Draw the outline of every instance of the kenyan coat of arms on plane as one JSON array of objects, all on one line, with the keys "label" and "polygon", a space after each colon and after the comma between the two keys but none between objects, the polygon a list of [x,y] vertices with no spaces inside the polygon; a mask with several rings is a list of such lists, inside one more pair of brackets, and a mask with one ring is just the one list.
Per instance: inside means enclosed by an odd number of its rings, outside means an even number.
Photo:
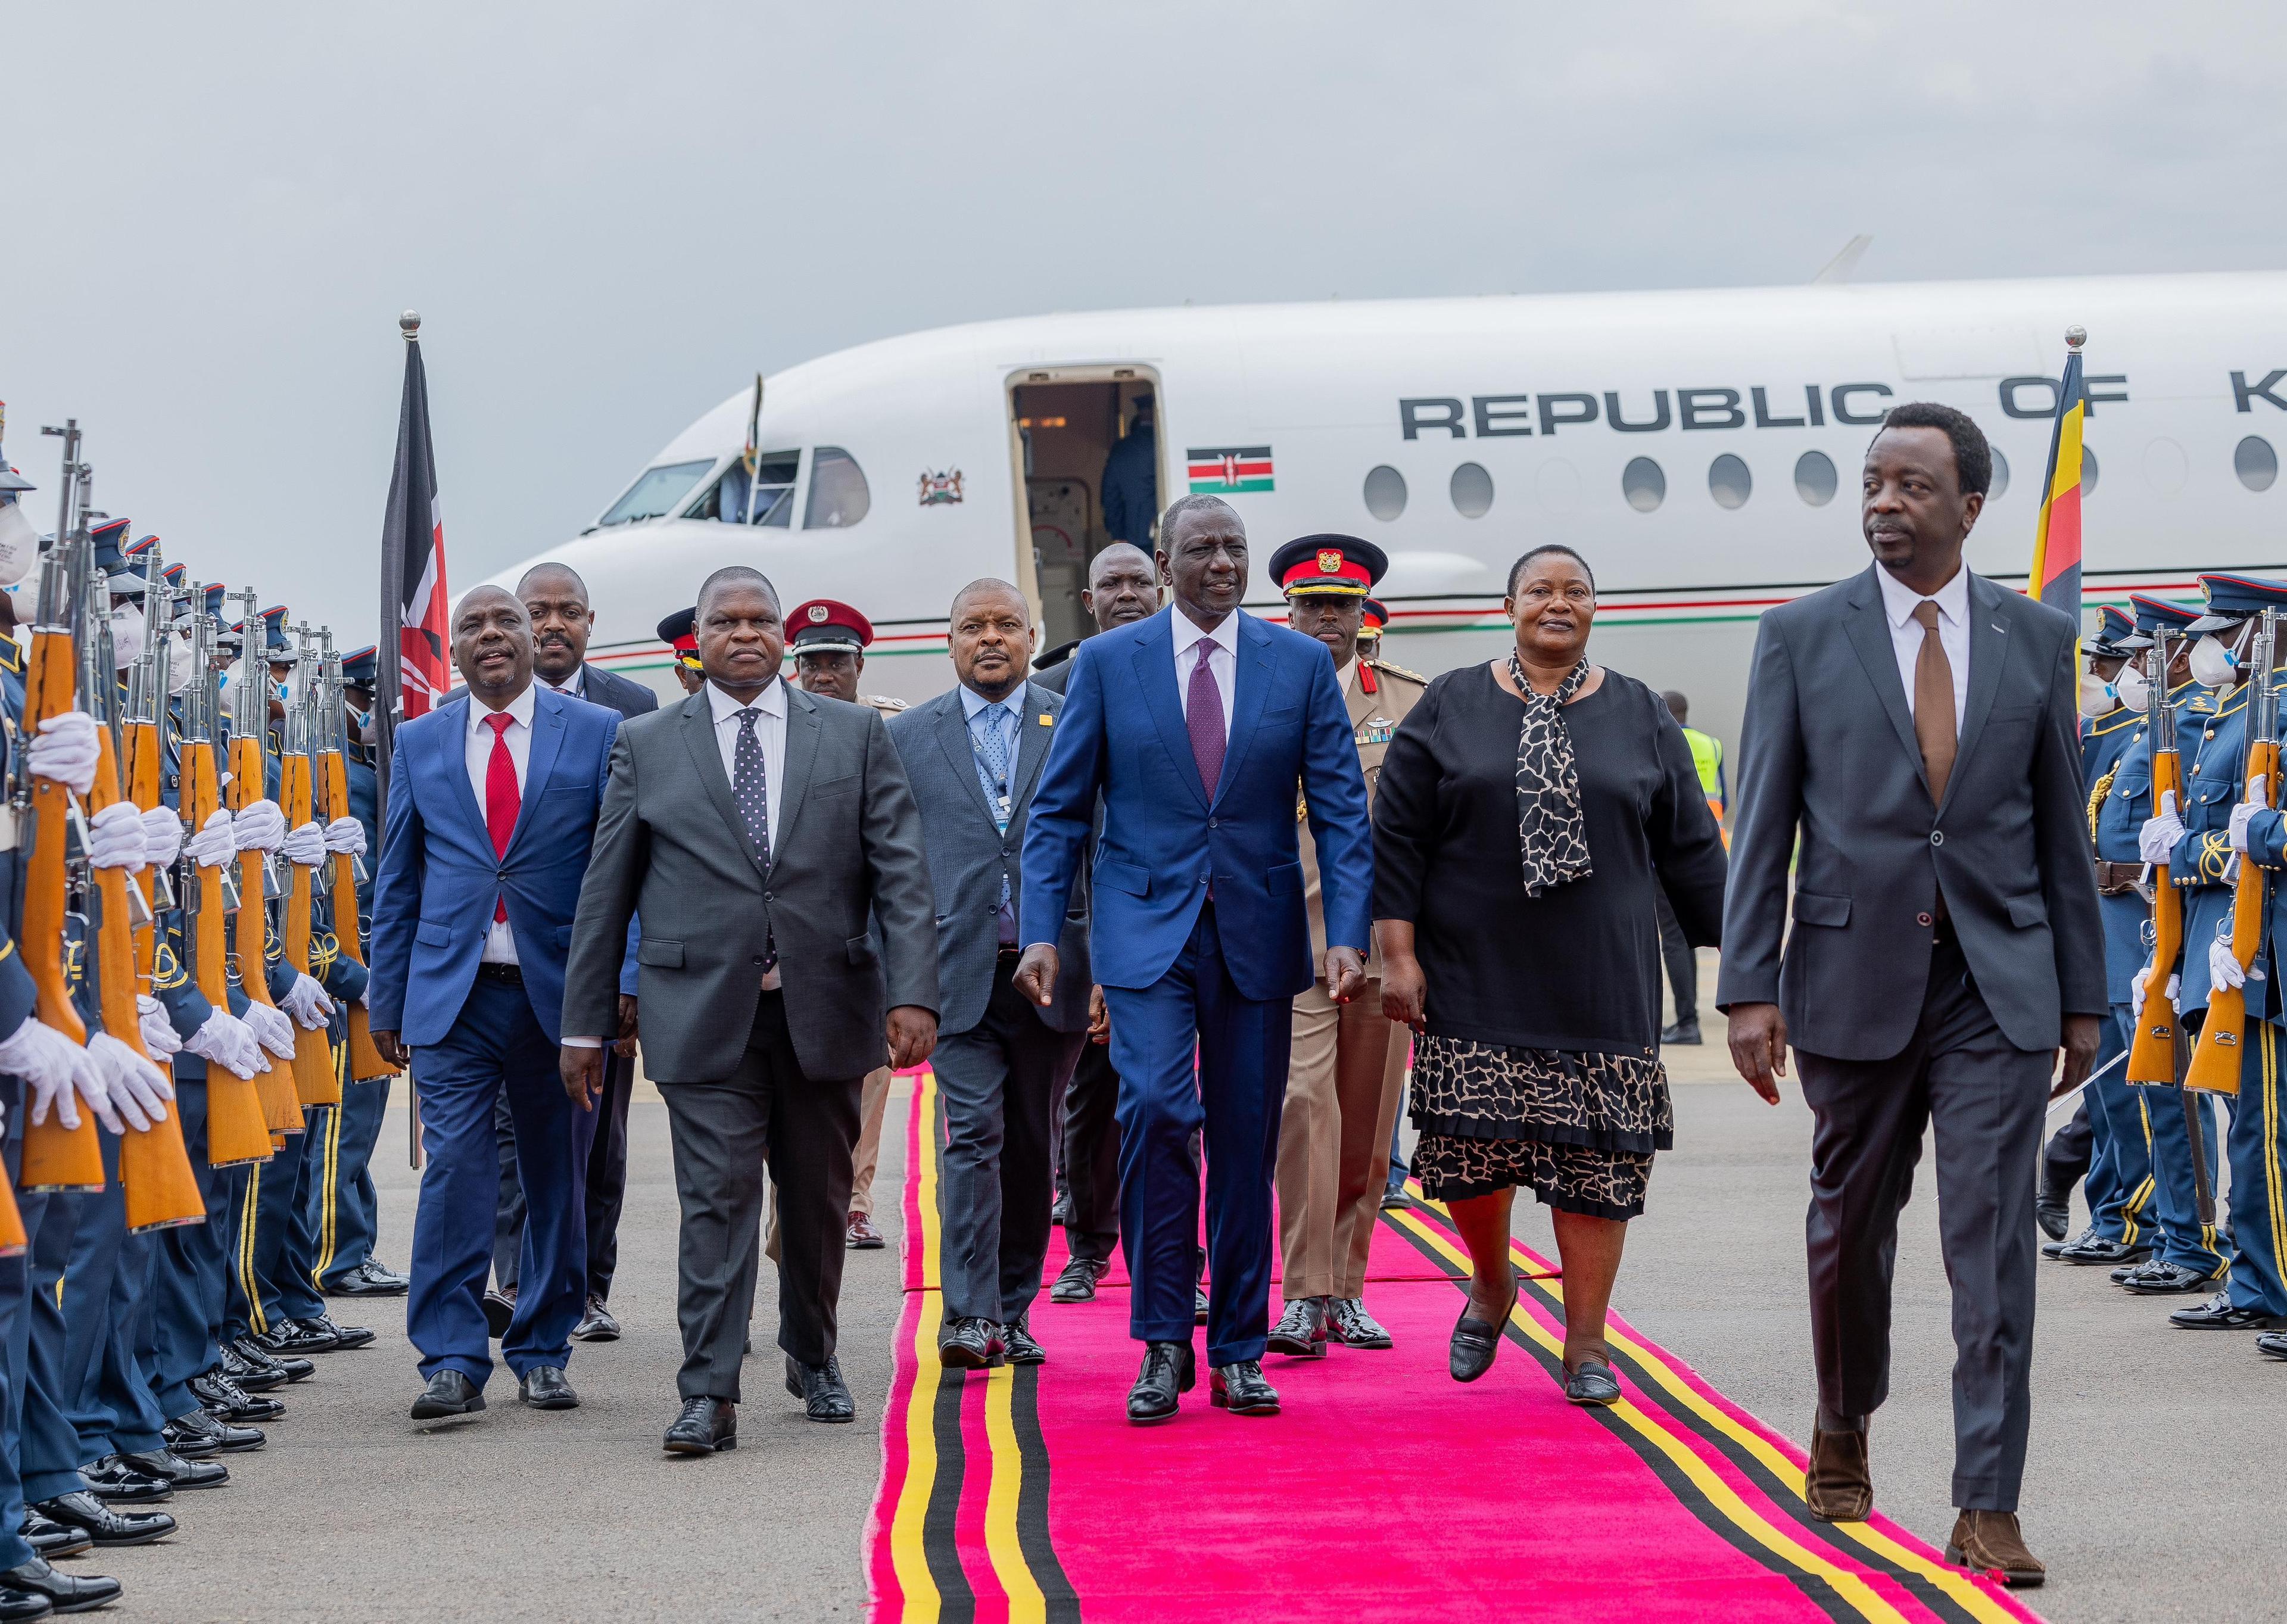
[{"label": "kenyan coat of arms on plane", "polygon": [[963,501],[962,487],[963,476],[958,469],[932,472],[925,469],[919,477],[919,506],[957,504]]}]

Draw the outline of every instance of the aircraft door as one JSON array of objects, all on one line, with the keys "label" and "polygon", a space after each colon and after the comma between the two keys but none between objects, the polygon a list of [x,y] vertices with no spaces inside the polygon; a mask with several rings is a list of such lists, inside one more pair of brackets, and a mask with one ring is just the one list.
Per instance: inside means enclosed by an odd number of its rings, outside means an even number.
[{"label": "aircraft door", "polygon": [[1023,495],[1017,558],[1018,582],[1038,606],[1041,653],[1058,648],[1095,630],[1081,601],[1090,560],[1117,539],[1151,548],[1151,522],[1162,503],[1156,434],[1157,381],[1141,368],[1021,373],[1009,388],[1013,452]]}]

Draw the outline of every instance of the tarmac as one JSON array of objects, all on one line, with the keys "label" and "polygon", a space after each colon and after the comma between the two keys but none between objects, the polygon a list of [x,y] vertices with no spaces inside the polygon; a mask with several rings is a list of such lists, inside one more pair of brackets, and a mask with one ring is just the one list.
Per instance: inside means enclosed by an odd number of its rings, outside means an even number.
[{"label": "tarmac", "polygon": [[[434,1429],[407,1419],[419,1383],[399,1299],[333,1303],[337,1319],[380,1332],[369,1349],[320,1357],[315,1376],[279,1392],[290,1405],[264,1452],[230,1458],[233,1482],[170,1506],[184,1526],[164,1543],[74,1559],[75,1571],[115,1573],[129,1590],[113,1616],[158,1620],[832,1620],[864,1617],[863,1539],[879,1465],[878,1434],[898,1303],[899,1135],[886,1134],[876,1204],[889,1248],[851,1255],[842,1302],[841,1359],[860,1413],[854,1426],[812,1425],[782,1388],[772,1279],[766,1270],[735,1454],[691,1461],[663,1456],[658,1437],[676,1414],[675,1204],[664,1106],[640,1096],[630,1112],[630,1179],[613,1305],[627,1332],[615,1344],[576,1344],[568,1373],[582,1406],[565,1414],[524,1411],[506,1369],[496,1371],[482,1415]],[[2176,1618],[2254,1621],[2287,1618],[2287,1488],[2277,1468],[2287,1428],[2287,1366],[2258,1357],[2250,1335],[2176,1332],[2165,1321],[2177,1299],[2128,1299],[2098,1270],[2043,1264],[2024,1530],[2052,1578],[2028,1598],[2044,1616],[2077,1624]],[[1810,1119],[1791,1081],[1781,1106],[1767,1107],[1729,1073],[1719,1018],[1704,1000],[1706,1048],[1670,1050],[1678,1145],[1655,1168],[1648,1213],[1632,1227],[1615,1305],[1757,1415],[1806,1441],[1814,1406],[1802,1241]],[[1878,1504],[1934,1543],[1951,1528],[1951,1343],[1932,1185],[1926,1176],[1903,1223],[1896,1274],[1894,1386],[1871,1438]],[[415,1192],[400,1104],[392,1109],[376,1156],[384,1263],[405,1266]],[[1373,1493],[1375,1444],[1363,1438],[1350,1488],[1330,1469],[1326,1492]],[[1554,1256],[1546,1212],[1521,1207],[1518,1235]],[[1286,1382],[1289,1406],[1309,1402],[1306,1371]],[[1502,1470],[1545,1471],[1563,1463],[1517,1461]]]}]

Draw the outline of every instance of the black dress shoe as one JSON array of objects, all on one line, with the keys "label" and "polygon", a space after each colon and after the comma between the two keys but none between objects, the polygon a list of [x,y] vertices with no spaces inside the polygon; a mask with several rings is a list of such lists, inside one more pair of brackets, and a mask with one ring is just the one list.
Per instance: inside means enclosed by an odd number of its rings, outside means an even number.
[{"label": "black dress shoe", "polygon": [[114,1509],[91,1492],[75,1492],[40,1502],[33,1509],[51,1521],[86,1531],[97,1547],[138,1545],[157,1541],[173,1532],[177,1525],[171,1516],[159,1512],[123,1512]]},{"label": "black dress shoe", "polygon": [[423,1390],[411,1406],[410,1415],[413,1420],[436,1420],[472,1414],[486,1408],[482,1393],[465,1374],[454,1368],[438,1370],[430,1379]]},{"label": "black dress shoe", "polygon": [[1323,1298],[1308,1297],[1287,1302],[1279,1319],[1268,1333],[1267,1346],[1270,1351],[1298,1358],[1324,1358],[1327,1352],[1328,1324]]},{"label": "black dress shoe", "polygon": [[161,1479],[178,1491],[219,1487],[228,1483],[230,1475],[227,1467],[218,1461],[186,1459],[163,1447],[156,1450],[123,1452],[115,1457],[128,1469]]},{"label": "black dress shoe", "polygon": [[217,1419],[202,1408],[167,1422],[162,1431],[170,1449],[188,1459],[202,1458],[202,1454],[247,1453],[261,1449],[266,1442],[266,1435],[258,1428],[235,1426]]},{"label": "black dress shoe", "polygon": [[2201,1305],[2173,1311],[2169,1317],[2171,1323],[2183,1328],[2238,1330],[2275,1330],[2287,1327],[2287,1317],[2265,1313],[2257,1310],[2233,1306],[2227,1292],[2218,1291]]},{"label": "black dress shoe", "polygon": [[1052,1205],[1050,1216],[1052,1225],[1060,1227],[1069,1225],[1072,1221],[1072,1212],[1069,1191],[1058,1192]]},{"label": "black dress shoe", "polygon": [[1050,1288],[1049,1295],[1052,1303],[1069,1303],[1093,1300],[1096,1294],[1097,1284],[1109,1271],[1109,1264],[1095,1260],[1075,1257],[1068,1260]]},{"label": "black dress shoe", "polygon": [[482,1298],[482,1307],[490,1337],[496,1341],[504,1337],[512,1320],[517,1299],[517,1288],[512,1286],[487,1290]]},{"label": "black dress shoe", "polygon": [[119,1597],[123,1588],[116,1580],[99,1575],[67,1575],[36,1556],[26,1563],[0,1573],[0,1588],[45,1599],[55,1612],[70,1613],[89,1611],[106,1605]]},{"label": "black dress shoe", "polygon": [[1621,1396],[1621,1390],[1607,1362],[1593,1355],[1584,1358],[1579,1366],[1569,1372],[1563,1386],[1563,1396],[1569,1402],[1583,1406],[1605,1406],[1618,1402]]},{"label": "black dress shoe", "polygon": [[561,1367],[542,1365],[531,1367],[518,1379],[518,1400],[529,1407],[545,1410],[564,1410],[578,1407],[579,1400],[575,1391],[569,1384]]},{"label": "black dress shoe", "polygon": [[2214,1289],[2217,1277],[2182,1265],[2156,1260],[2147,1261],[2117,1283],[2132,1295],[2182,1295]]},{"label": "black dress shoe", "polygon": [[[222,1372],[247,1393],[265,1392],[287,1384],[291,1378],[282,1365],[267,1358],[249,1336],[221,1346]],[[249,1358],[249,1349],[260,1359]],[[305,1359],[296,1362],[308,1365]]]},{"label": "black dress shoe", "polygon": [[330,1351],[347,1351],[370,1345],[376,1339],[377,1334],[368,1327],[343,1326],[333,1320],[330,1316],[321,1313],[305,1317],[295,1322],[306,1333],[331,1337]]},{"label": "black dress shoe", "polygon": [[1454,1380],[1466,1382],[1476,1380],[1492,1367],[1510,1312],[1514,1311],[1520,1285],[1513,1279],[1513,1288],[1509,1303],[1496,1320],[1489,1322],[1475,1317],[1473,1306],[1467,1302],[1449,1341],[1449,1372]]},{"label": "black dress shoe", "polygon": [[[281,1374],[287,1382],[299,1382],[314,1373],[316,1367],[311,1359],[293,1355],[273,1356],[263,1349],[249,1337],[238,1339],[225,1353],[234,1351],[245,1366],[255,1371]],[[234,1374],[233,1378],[245,1387],[245,1380]]]},{"label": "black dress shoe", "polygon": [[409,1288],[409,1279],[385,1269],[369,1259],[326,1287],[327,1295],[344,1297],[377,1297],[406,1295]]},{"label": "black dress shoe", "polygon": [[2287,1334],[2277,1332],[2269,1332],[2256,1337],[2256,1346],[2259,1353],[2269,1359],[2287,1360]]},{"label": "black dress shoe", "polygon": [[1178,1412],[1180,1393],[1191,1390],[1196,1382],[1196,1356],[1191,1344],[1183,1343],[1149,1342],[1138,1376],[1127,1398],[1128,1420],[1137,1424],[1151,1424],[1172,1419]]},{"label": "black dress shoe", "polygon": [[298,1356],[331,1351],[337,1346],[337,1339],[327,1332],[293,1319],[283,1319],[251,1338],[252,1345],[265,1355],[275,1359],[278,1355]]},{"label": "black dress shoe", "polygon": [[[2038,1225],[2052,1242],[2063,1242],[2069,1229],[2070,1214],[2069,1206],[2065,1201],[2054,1200],[2044,1193],[2037,1196],[2036,1216]],[[2054,1257],[2055,1254],[2044,1246],[2044,1254]]]},{"label": "black dress shoe", "polygon": [[220,1367],[193,1378],[188,1385],[207,1413],[228,1422],[241,1424],[271,1421],[285,1414],[286,1406],[275,1398],[246,1393]]},{"label": "black dress shoe", "polygon": [[1036,1366],[1046,1362],[1048,1356],[1044,1348],[1031,1334],[1028,1315],[1000,1327],[1001,1337],[1005,1348],[1007,1362],[1015,1366]]},{"label": "black dress shoe", "polygon": [[977,1316],[956,1316],[946,1323],[938,1335],[938,1346],[941,1365],[951,1369],[987,1369],[1001,1364],[1005,1350],[997,1327],[989,1321]]},{"label": "black dress shoe", "polygon": [[1660,1035],[1660,1043],[1664,1046],[1702,1046],[1704,1042],[1697,1018],[1688,1021],[1680,1021],[1664,1028]]},{"label": "black dress shoe", "polygon": [[1330,1327],[1332,1337],[1349,1348],[1372,1351],[1387,1350],[1393,1346],[1392,1335],[1364,1309],[1362,1298],[1333,1298]]},{"label": "black dress shoe", "polygon": [[705,1397],[685,1398],[678,1419],[667,1430],[662,1441],[666,1453],[685,1454],[705,1454],[732,1450],[737,1447],[736,1407],[733,1404]]},{"label": "black dress shoe", "polygon": [[108,1504],[154,1504],[171,1499],[173,1489],[167,1480],[130,1466],[115,1454],[82,1468],[80,1475],[92,1491]]},{"label": "black dress shoe", "polygon": [[789,1356],[786,1359],[786,1385],[790,1394],[803,1400],[808,1420],[823,1422],[849,1422],[855,1419],[855,1405],[839,1371],[838,1359],[831,1355],[822,1367],[803,1366]]},{"label": "black dress shoe", "polygon": [[0,1587],[0,1624],[12,1624],[16,1621],[52,1617],[56,1610],[47,1596]]},{"label": "black dress shoe", "polygon": [[1384,1210],[1405,1210],[1413,1204],[1402,1185],[1393,1185],[1386,1188],[1380,1200],[1380,1209]]},{"label": "black dress shoe", "polygon": [[1227,1409],[1235,1415],[1276,1415],[1280,1405],[1277,1391],[1263,1377],[1259,1361],[1243,1360],[1215,1367],[1211,1371],[1210,1395],[1212,1406]]},{"label": "black dress shoe", "polygon": [[2039,1249],[2043,1256],[2053,1260],[2060,1258],[2068,1250],[2101,1240],[2093,1223],[2078,1235],[2068,1241],[2061,1238],[2044,1244]]},{"label": "black dress shoe", "polygon": [[2060,1261],[2080,1266],[2107,1266],[2141,1262],[2151,1255],[2152,1248],[2148,1244],[2131,1245],[2122,1240],[2097,1236],[2092,1229],[2081,1238],[2061,1248],[2057,1256]]},{"label": "black dress shoe", "polygon": [[1209,1298],[1204,1286],[1195,1286],[1194,1308],[1194,1325],[1204,1325],[1207,1323],[1210,1311]]},{"label": "black dress shoe", "polygon": [[94,1548],[93,1539],[83,1528],[58,1522],[46,1517],[35,1509],[28,1508],[20,1533],[39,1556],[51,1560],[84,1554]]},{"label": "black dress shoe", "polygon": [[583,1316],[571,1334],[574,1339],[590,1342],[606,1342],[619,1340],[622,1327],[600,1298],[591,1295],[587,1298]]},{"label": "black dress shoe", "polygon": [[886,1244],[885,1239],[874,1223],[869,1214],[854,1210],[846,1214],[845,1231],[845,1245],[848,1249],[882,1249]]}]

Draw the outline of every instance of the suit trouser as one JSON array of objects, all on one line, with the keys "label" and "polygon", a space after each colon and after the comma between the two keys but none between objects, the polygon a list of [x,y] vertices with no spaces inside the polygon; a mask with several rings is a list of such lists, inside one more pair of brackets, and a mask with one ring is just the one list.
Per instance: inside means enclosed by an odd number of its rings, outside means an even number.
[{"label": "suit trouser", "polygon": [[1664,890],[1654,886],[1660,950],[1674,1002],[1676,1021],[1680,1025],[1697,1022],[1697,955],[1684,934]]},{"label": "suit trouser", "polygon": [[2275,1315],[2287,1314],[2287,1279],[2283,1279],[2283,1262],[2287,1262],[2287,1166],[2283,1166],[2283,1153],[2287,1153],[2287,1121],[2283,1121],[2281,1066],[2287,1063],[2287,1033],[2268,1019],[2248,1019],[2239,1093],[2231,1098],[2226,1147],[2231,1170],[2230,1219],[2236,1251],[2230,1265],[2228,1289],[2232,1305]]},{"label": "suit trouser", "polygon": [[406,1325],[425,1379],[446,1368],[457,1369],[481,1389],[493,1368],[481,1301],[496,1206],[498,1157],[492,1130],[493,1102],[504,1092],[511,1110],[528,1208],[520,1263],[525,1281],[502,1347],[503,1359],[519,1377],[534,1367],[567,1365],[570,1334],[583,1309],[585,1262],[583,1173],[593,1116],[573,1106],[560,1083],[557,1046],[547,1041],[522,986],[479,973],[453,1028],[440,1042],[415,1050],[414,1073],[426,1154],[416,1211]]},{"label": "suit trouser", "polygon": [[1012,982],[1014,954],[1001,955],[984,1016],[974,1027],[940,1038],[932,1059],[947,1127],[939,1196],[943,1222],[942,1278],[945,1317],[977,1317],[1005,1325],[1024,1318],[1039,1293],[1051,1224],[1050,1121],[1057,1082],[1070,1075],[1086,1034],[1050,1029]]},{"label": "suit trouser", "polygon": [[1385,1177],[1384,1154],[1402,1091],[1405,1052],[1396,1026],[1382,1015],[1379,977],[1368,979],[1363,994],[1347,1005],[1334,1003],[1323,979],[1292,1001],[1292,1054],[1280,1126],[1277,1165],[1283,1296],[1288,1302],[1316,1296],[1359,1298]]},{"label": "suit trouser", "polygon": [[759,993],[745,1050],[735,1071],[721,1081],[660,1083],[669,1109],[679,1207],[678,1318],[685,1355],[677,1380],[680,1395],[739,1402],[740,1366],[756,1288],[766,1181],[775,1185],[781,1247],[779,1346],[802,1365],[822,1366],[835,1350],[853,1145],[858,1133],[861,1077],[814,1080],[803,1073],[788,1035],[781,992]]},{"label": "suit trouser", "polygon": [[313,1271],[322,1287],[338,1286],[360,1266],[374,1259],[377,1238],[377,1196],[370,1168],[389,1102],[393,1078],[384,1077],[363,1082],[344,1081],[343,1103],[330,1109],[325,1150],[326,1176],[312,1184],[309,1224],[318,1238]]},{"label": "suit trouser", "polygon": [[163,1422],[136,1345],[138,1333],[147,1330],[145,1297],[149,1283],[154,1238],[129,1235],[118,1170],[121,1137],[97,1126],[107,1185],[77,1197],[77,1216],[61,1287],[65,1336],[57,1398],[78,1435],[81,1462],[88,1464],[117,1452],[162,1447]]},{"label": "suit trouser", "polygon": [[[586,1293],[600,1301],[607,1300],[616,1267],[616,1236],[626,1190],[627,1126],[635,1067],[634,1058],[606,1052],[604,1086],[592,1113],[592,1142],[588,1153],[584,1201],[587,1230]],[[512,1124],[504,1097],[495,1105],[494,1122],[500,1159],[500,1180],[494,1245],[494,1274],[504,1290],[518,1287],[526,1208],[517,1160]]]},{"label": "suit trouser", "polygon": [[2054,1051],[2015,1050],[1998,1027],[1950,935],[1935,947],[1917,1030],[1901,1053],[1879,1061],[1842,1060],[1797,1050],[1803,1092],[1815,1114],[1811,1201],[1806,1224],[1812,1323],[1821,1417],[1832,1424],[1868,1417],[1887,1397],[1892,1294],[1899,1216],[1908,1201],[1926,1127],[1935,1126],[1940,1240],[1952,1299],[1951,1326],[1957,1353],[1952,1382],[1956,1450],[1951,1502],[1959,1509],[2015,1511],[2027,1446],[2037,1254],[2033,1173]]},{"label": "suit trouser", "polygon": [[1194,1134],[1204,1133],[1209,1272],[1208,1359],[1215,1367],[1262,1356],[1268,1327],[1273,1180],[1292,1035],[1291,999],[1250,1000],[1235,986],[1227,969],[1212,901],[1203,903],[1191,937],[1160,979],[1144,988],[1104,987],[1112,1020],[1112,1060],[1120,1078],[1121,1239],[1131,1277],[1131,1336],[1142,1342],[1191,1342],[1201,1176],[1191,1145]]},{"label": "suit trouser", "polygon": [[1064,1096],[1064,1171],[1072,1216],[1064,1229],[1068,1252],[1072,1258],[1106,1264],[1120,1239],[1120,1136],[1116,1118],[1120,1085],[1108,1043],[1084,1042]]},{"label": "suit trouser", "polygon": [[874,1211],[873,1183],[877,1169],[887,1104],[893,1072],[886,1065],[867,1074],[861,1087],[859,1136],[853,1154],[853,1182],[850,1211],[871,1216]]}]

